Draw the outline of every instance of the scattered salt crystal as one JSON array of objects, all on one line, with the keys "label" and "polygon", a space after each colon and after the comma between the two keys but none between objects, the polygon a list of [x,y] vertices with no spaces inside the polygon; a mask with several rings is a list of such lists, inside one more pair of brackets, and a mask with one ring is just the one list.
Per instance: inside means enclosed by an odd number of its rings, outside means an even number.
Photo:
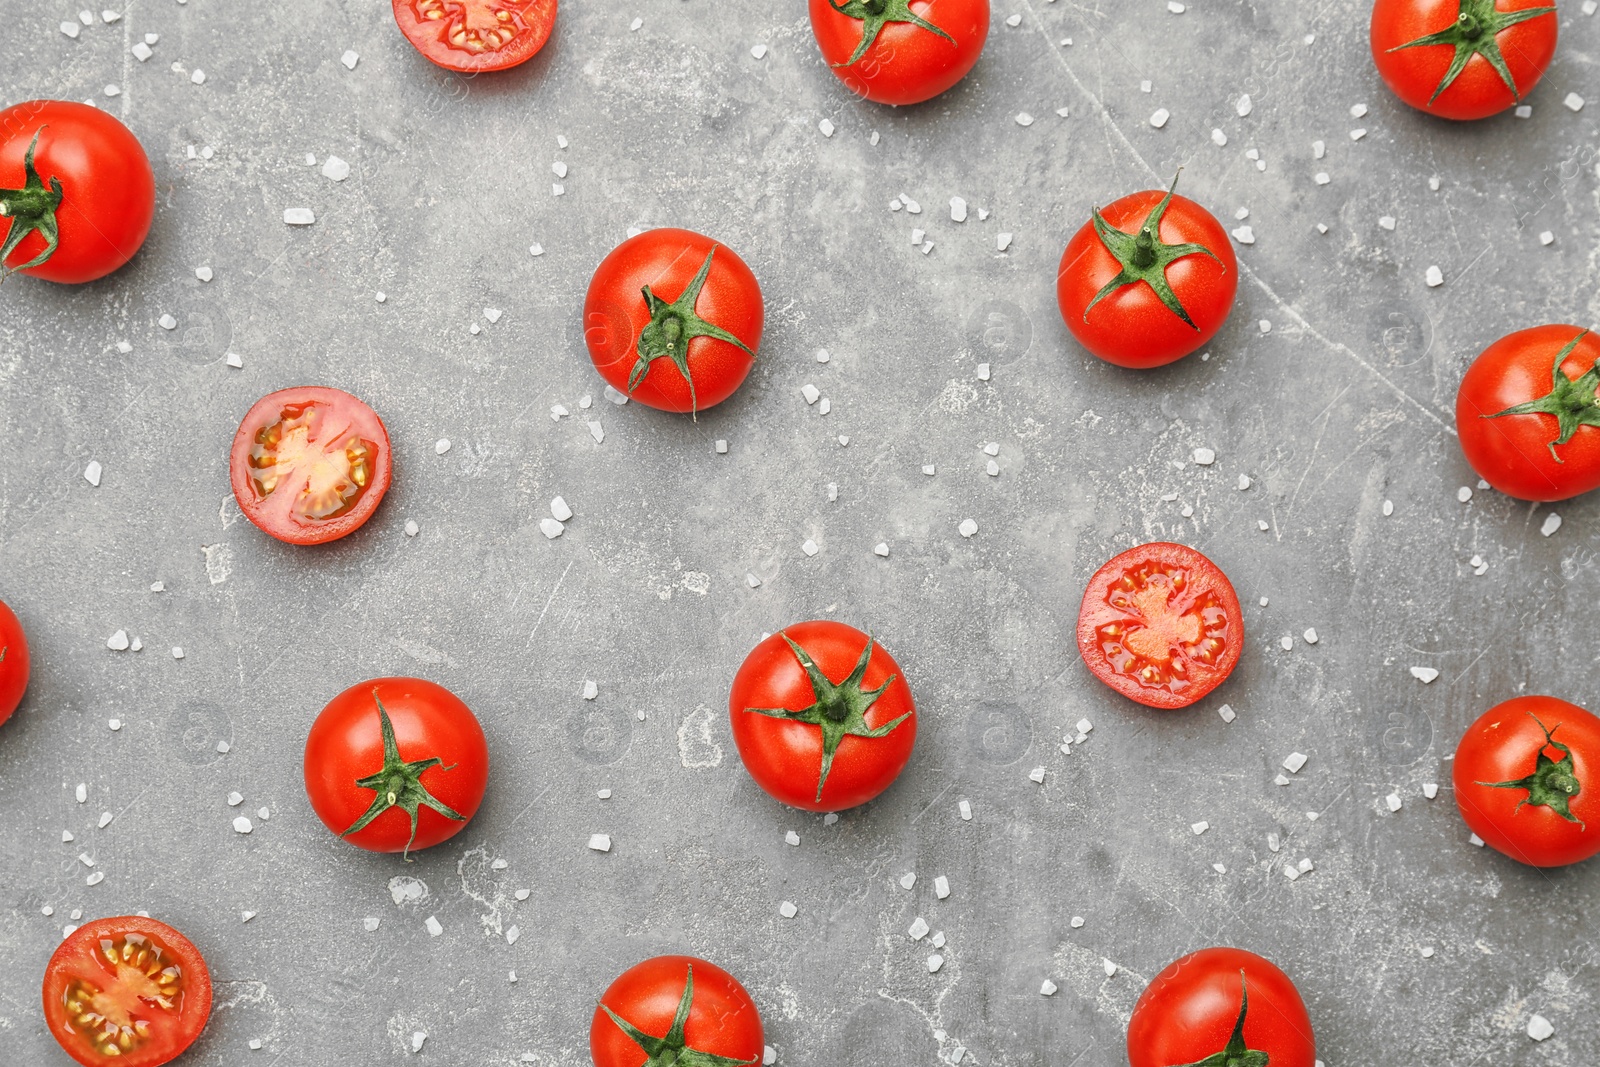
[{"label": "scattered salt crystal", "polygon": [[1074,915],[1070,921],[1070,926],[1074,929],[1078,929],[1083,927],[1085,923],[1084,917]]},{"label": "scattered salt crystal", "polygon": [[83,477],[93,486],[97,487],[100,485],[103,471],[102,465],[97,461],[92,460],[86,466],[83,472]]},{"label": "scattered salt crystal", "polygon": [[957,196],[950,198],[950,212],[952,221],[959,223],[965,222],[968,215],[968,205],[964,198]]},{"label": "scattered salt crystal", "polygon": [[1391,813],[1400,811],[1402,807],[1402,801],[1400,797],[1397,793],[1391,793],[1385,798],[1385,802],[1388,808]]},{"label": "scattered salt crystal", "polygon": [[414,537],[418,535],[420,531],[420,527],[415,520],[407,520],[404,527],[404,534],[409,537]]},{"label": "scattered salt crystal", "polygon": [[1319,636],[1314,628],[1308,628],[1303,635],[1304,640],[1309,644],[1317,644],[1319,640]]},{"label": "scattered salt crystal", "polygon": [[746,583],[749,588],[759,588],[762,584],[761,580],[752,573],[747,572],[746,579]]},{"label": "scattered salt crystal", "polygon": [[1052,996],[1058,991],[1057,985],[1049,979],[1045,979],[1042,983],[1040,989],[1040,994],[1047,997]]},{"label": "scattered salt crystal", "polygon": [[1562,523],[1562,519],[1560,515],[1555,513],[1550,513],[1545,519],[1540,529],[1541,534],[1546,537],[1551,536],[1561,528]]},{"label": "scattered salt crystal", "polygon": [[532,257],[538,257],[544,255],[544,250],[541,244],[535,242],[529,246],[529,252]]},{"label": "scattered salt crystal", "polygon": [[103,829],[112,822],[114,817],[111,812],[102,812],[98,821],[98,828]]},{"label": "scattered salt crystal", "polygon": [[177,320],[169,313],[164,313],[158,320],[158,325],[162,328],[169,331],[175,329],[177,325]]},{"label": "scattered salt crystal", "polygon": [[914,872],[908,872],[899,879],[899,885],[905,890],[910,891],[916,883],[917,877]]},{"label": "scattered salt crystal", "polygon": [[924,919],[919,916],[913,922],[908,931],[908,936],[914,941],[920,941],[930,932],[930,928]]},{"label": "scattered salt crystal", "polygon": [[1263,319],[1258,321],[1258,330],[1263,335],[1270,333],[1272,328],[1272,324],[1270,320]]},{"label": "scattered salt crystal", "polygon": [[1258,520],[1257,521],[1258,529],[1263,532],[1267,532],[1270,528],[1269,524],[1264,520]]},{"label": "scattered salt crystal", "polygon": [[1443,285],[1444,281],[1444,276],[1441,269],[1436,265],[1432,265],[1427,268],[1425,276],[1426,284],[1430,287],[1437,287]]},{"label": "scattered salt crystal", "polygon": [[1203,835],[1210,827],[1208,822],[1204,821],[1199,821],[1191,825],[1191,830],[1195,836]]},{"label": "scattered salt crystal", "polygon": [[360,57],[354,50],[346,50],[341,57],[341,63],[348,69],[353,71],[358,64]]},{"label": "scattered salt crystal", "polygon": [[1440,672],[1436,669],[1429,667],[1420,667],[1414,666],[1409,668],[1409,673],[1415,678],[1425,684],[1429,684],[1438,678]]},{"label": "scattered salt crystal", "polygon": [[1392,231],[1396,230],[1397,221],[1395,217],[1386,215],[1378,218],[1378,224],[1383,230]]},{"label": "scattered salt crystal", "polygon": [[1225,865],[1221,863],[1214,863],[1212,866],[1215,871],[1219,874],[1226,874],[1227,870]]},{"label": "scattered salt crystal", "polygon": [[589,838],[588,845],[589,849],[600,852],[610,852],[612,845],[612,841],[609,835],[601,834],[594,834]]},{"label": "scattered salt crystal", "polygon": [[929,957],[927,961],[927,968],[930,973],[935,973],[939,971],[943,965],[944,959],[941,955],[935,954]]},{"label": "scattered salt crystal", "polygon": [[1028,776],[1030,780],[1038,784],[1044,783],[1046,771],[1045,767],[1036,767],[1030,771]]},{"label": "scattered salt crystal", "polygon": [[1022,127],[1027,127],[1032,125],[1034,121],[1033,116],[1026,112],[1019,112],[1015,117],[1016,124]]},{"label": "scattered salt crystal", "polygon": [[1553,1035],[1555,1031],[1553,1025],[1540,1014],[1532,1014],[1527,1026],[1527,1035],[1534,1040],[1540,1042],[1546,1040]]},{"label": "scattered salt crystal", "polygon": [[1240,244],[1247,245],[1253,245],[1255,242],[1255,237],[1252,226],[1244,225],[1231,230],[1232,235]]},{"label": "scattered salt crystal", "polygon": [[971,821],[972,817],[972,809],[969,800],[961,800],[958,805],[958,811],[960,816],[963,821]]},{"label": "scattered salt crystal", "polygon": [[1009,232],[1003,232],[997,235],[996,243],[998,251],[1003,252],[1007,251],[1011,244],[1013,239],[1013,234]]},{"label": "scattered salt crystal", "polygon": [[1474,846],[1481,848],[1485,846],[1485,842],[1476,833],[1472,833],[1469,837],[1469,843]]},{"label": "scattered salt crystal", "polygon": [[286,208],[283,213],[284,224],[296,226],[305,226],[315,224],[315,215],[313,210],[309,208]]},{"label": "scattered salt crystal", "polygon": [[834,125],[828,118],[823,118],[818,124],[818,128],[825,137],[831,138],[835,131]]},{"label": "scattered salt crystal", "polygon": [[72,21],[64,21],[59,24],[60,31],[67,36],[74,39],[78,38],[81,32],[81,28],[78,22]]},{"label": "scattered salt crystal", "polygon": [[351,167],[349,163],[336,156],[329,155],[322,168],[322,174],[331,180],[337,182],[342,182],[348,178],[351,172]]},{"label": "scattered salt crystal", "polygon": [[791,919],[797,916],[798,908],[793,902],[785,900],[780,905],[779,911],[782,916],[787,919]]},{"label": "scattered salt crystal", "polygon": [[242,834],[247,834],[251,833],[253,829],[253,825],[248,817],[240,816],[234,819],[232,825],[236,832]]},{"label": "scattered salt crystal", "polygon": [[1314,182],[1319,185],[1326,185],[1330,183],[1331,179],[1328,173],[1324,172],[1319,172],[1314,175]]},{"label": "scattered salt crystal", "polygon": [[86,878],[86,885],[91,886],[97,885],[105,879],[105,873],[102,871],[95,871]]},{"label": "scattered salt crystal", "polygon": [[937,876],[934,882],[936,897],[941,900],[948,898],[950,895],[950,889],[948,879],[944,876]]},{"label": "scattered salt crystal", "polygon": [[978,530],[978,524],[973,520],[968,518],[963,520],[958,527],[958,531],[963,538],[970,538],[975,535]]},{"label": "scattered salt crystal", "polygon": [[130,50],[132,55],[141,62],[148,61],[153,55],[153,51],[148,45],[141,41],[134,44]]},{"label": "scattered salt crystal", "polygon": [[241,912],[241,922],[247,923],[257,917],[257,912],[249,910],[245,910]]},{"label": "scattered salt crystal", "polygon": [[1423,793],[1426,799],[1432,800],[1436,798],[1438,791],[1438,784],[1432,782],[1423,784]]},{"label": "scattered salt crystal", "polygon": [[1435,953],[1435,949],[1431,946],[1426,946],[1420,949],[1420,955],[1426,959],[1432,959]]},{"label": "scattered salt crystal", "polygon": [[1236,113],[1241,117],[1247,116],[1251,113],[1253,105],[1249,95],[1245,94],[1240,97],[1235,105]]},{"label": "scattered salt crystal", "polygon": [[1197,465],[1206,466],[1212,465],[1215,461],[1216,455],[1213,449],[1201,446],[1193,450],[1193,460]]},{"label": "scattered salt crystal", "polygon": [[1107,977],[1111,977],[1115,975],[1118,969],[1116,964],[1108,959],[1102,958],[1102,964],[1104,972]]},{"label": "scattered salt crystal", "polygon": [[1350,131],[1349,136],[1352,141],[1358,141],[1364,138],[1367,134],[1367,130],[1363,128],[1359,128]]},{"label": "scattered salt crystal", "polygon": [[1291,881],[1295,881],[1301,876],[1301,872],[1295,867],[1291,865],[1286,865],[1283,869],[1283,875]]},{"label": "scattered salt crystal", "polygon": [[979,381],[989,381],[991,378],[991,365],[988,363],[981,363],[977,365],[976,376]]},{"label": "scattered salt crystal", "polygon": [[1280,787],[1286,787],[1291,784],[1289,778],[1280,773],[1274,777],[1274,784]]},{"label": "scattered salt crystal", "polygon": [[1226,134],[1219,128],[1214,128],[1211,132],[1211,139],[1218,147],[1225,146],[1228,142]]},{"label": "scattered salt crystal", "polygon": [[552,516],[559,521],[565,522],[571,519],[574,513],[563,497],[558,495],[552,499],[549,506]]},{"label": "scattered salt crystal", "polygon": [[435,451],[437,455],[443,455],[451,449],[453,443],[447,438],[442,438],[435,442]]},{"label": "scattered salt crystal", "polygon": [[1237,487],[1239,491],[1246,491],[1251,487],[1252,483],[1251,479],[1246,474],[1239,474],[1237,482]]},{"label": "scattered salt crystal", "polygon": [[1382,502],[1381,512],[1386,517],[1392,516],[1394,512],[1394,505],[1392,501],[1387,499]]},{"label": "scattered salt crystal", "polygon": [[198,85],[202,84],[206,81],[206,76],[203,70],[197,69],[190,74],[190,80],[193,84]]},{"label": "scattered salt crystal", "polygon": [[814,541],[808,538],[800,547],[807,557],[814,557],[820,550]]},{"label": "scattered salt crystal", "polygon": [[881,542],[872,549],[876,555],[887,558],[890,554],[890,549],[887,543]]},{"label": "scattered salt crystal", "polygon": [[760,60],[766,56],[768,49],[765,44],[757,44],[751,48],[750,52],[753,58]]},{"label": "scattered salt crystal", "polygon": [[1575,92],[1571,92],[1564,98],[1563,103],[1568,109],[1574,112],[1581,111],[1585,104],[1584,98]]},{"label": "scattered salt crystal", "polygon": [[243,802],[244,797],[238,791],[232,791],[227,796],[226,801],[229,806],[237,806]]},{"label": "scattered salt crystal", "polygon": [[226,754],[231,751],[231,746],[229,742],[225,740],[222,740],[217,743],[215,750],[218,754]]},{"label": "scattered salt crystal", "polygon": [[1292,753],[1283,760],[1282,767],[1292,773],[1297,773],[1304,767],[1308,760],[1308,756],[1297,751]]},{"label": "scattered salt crystal", "polygon": [[[412,1034],[411,1041],[412,1052],[419,1052],[422,1048],[428,1037],[428,1033],[421,1031],[417,1031]],[[436,935],[431,927],[430,927],[429,933]],[[431,918],[429,922],[434,922]]]},{"label": "scattered salt crystal", "polygon": [[119,629],[107,640],[107,648],[114,651],[126,651],[130,646],[130,642],[127,634],[125,630]]},{"label": "scattered salt crystal", "polygon": [[1555,238],[1553,232],[1549,231],[1544,231],[1539,234],[1540,245],[1549,246],[1554,242]]},{"label": "scattered salt crystal", "polygon": [[539,523],[540,530],[547,539],[554,539],[561,536],[564,532],[565,527],[562,523],[552,518],[542,518]]},{"label": "scattered salt crystal", "polygon": [[1219,715],[1225,723],[1230,724],[1236,720],[1238,714],[1228,704],[1224,704],[1218,710]]},{"label": "scattered salt crystal", "polygon": [[1313,864],[1310,858],[1302,858],[1298,864],[1298,869],[1302,874],[1311,872],[1314,868]]}]

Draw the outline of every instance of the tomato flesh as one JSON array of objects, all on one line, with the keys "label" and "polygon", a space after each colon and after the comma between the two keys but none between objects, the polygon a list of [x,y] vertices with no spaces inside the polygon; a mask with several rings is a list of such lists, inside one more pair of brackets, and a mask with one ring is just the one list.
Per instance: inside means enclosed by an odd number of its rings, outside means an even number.
[{"label": "tomato flesh", "polygon": [[386,431],[377,415],[361,401],[339,390],[307,387],[280,391],[260,400],[242,422],[233,446],[232,475],[234,491],[242,511],[263,531],[292,544],[320,544],[348,535],[366,521],[386,493],[390,478],[390,450]]},{"label": "tomato flesh", "polygon": [[4,723],[20,704],[28,683],[30,672],[30,659],[28,647],[20,621],[4,602],[0,600],[0,723]]},{"label": "tomato flesh", "polygon": [[1152,543],[1124,552],[1107,563],[1092,577],[1082,601],[1077,634],[1080,653],[1097,678],[1125,696],[1152,707],[1179,708],[1195,703],[1222,683],[1238,662],[1243,638],[1240,605],[1231,584],[1217,566],[1193,548],[1169,543]]},{"label": "tomato flesh", "polygon": [[392,0],[395,19],[410,43],[427,59],[444,68],[462,72],[483,72],[507,69],[524,62],[541,50],[554,28],[558,0]]},{"label": "tomato flesh", "polygon": [[63,1048],[79,1063],[93,1067],[115,1063],[121,1067],[158,1067],[186,1051],[204,1027],[211,1009],[212,991],[209,973],[198,950],[177,931],[157,921],[137,916],[100,920],[78,929],[58,948],[47,967],[42,994],[51,1031]]}]

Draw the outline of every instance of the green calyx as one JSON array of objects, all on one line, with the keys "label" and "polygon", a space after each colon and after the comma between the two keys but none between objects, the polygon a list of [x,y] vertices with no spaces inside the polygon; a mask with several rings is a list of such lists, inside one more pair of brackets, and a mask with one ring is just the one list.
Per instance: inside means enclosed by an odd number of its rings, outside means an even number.
[{"label": "green calyx", "polygon": [[[1549,729],[1535,716],[1529,714],[1545,733],[1546,741],[1537,754],[1534,773],[1525,778],[1513,781],[1476,783],[1487,787],[1526,790],[1529,795],[1519,802],[1515,810],[1519,812],[1522,806],[1547,806],[1563,819],[1586,829],[1584,822],[1571,814],[1569,801],[1581,793],[1581,784],[1576,776],[1574,762],[1570,749],[1562,743],[1554,741],[1553,735],[1561,724]],[[1552,760],[1545,752],[1545,748],[1554,748],[1562,754],[1561,760]]]},{"label": "green calyx", "polygon": [[[435,798],[419,780],[422,773],[433,767],[443,765],[438,756],[412,762],[403,761],[400,756],[392,723],[374,688],[373,695],[379,712],[384,752],[383,768],[374,774],[356,781],[357,788],[375,790],[376,795],[370,808],[340,836],[347,837],[363,829],[390,808],[398,807],[410,816],[411,832],[404,850],[405,856],[409,861],[409,849],[416,836],[419,808],[425,806],[454,821],[465,822],[465,817]],[[443,767],[445,771],[454,770],[452,765]]]},{"label": "green calyx", "polygon": [[654,1037],[643,1032],[619,1016],[608,1006],[601,1004],[601,1008],[619,1029],[650,1057],[640,1067],[746,1067],[760,1062],[760,1055],[745,1061],[703,1052],[687,1046],[684,1031],[691,1011],[694,991],[693,964],[688,967],[686,984],[671,1027],[664,1037]]},{"label": "green calyx", "polygon": [[1241,971],[1241,1007],[1232,1035],[1223,1050],[1194,1063],[1182,1067],[1268,1067],[1269,1055],[1261,1051],[1249,1049],[1244,1040],[1244,1030],[1248,1006],[1248,991],[1243,971]]},{"label": "green calyx", "polygon": [[885,25],[892,23],[908,23],[943,37],[956,47],[955,38],[937,26],[910,11],[910,0],[847,0],[842,4],[829,0],[830,7],[837,13],[863,21],[863,32],[861,42],[848,60],[832,66],[847,67],[857,63],[877,39]]},{"label": "green calyx", "polygon": [[[59,178],[52,176],[47,189],[35,167],[34,159],[39,135],[47,127],[41,126],[31,142],[24,159],[25,182],[22,189],[0,189],[0,217],[9,218],[10,224],[4,242],[0,246],[0,282],[8,274],[42,265],[51,258],[60,243],[56,212],[63,198],[63,189]],[[12,270],[5,268],[5,262],[28,235],[37,231],[46,241],[46,248],[32,260]]]},{"label": "green calyx", "polygon": [[1513,407],[1483,418],[1498,418],[1509,415],[1544,413],[1557,418],[1559,430],[1558,438],[1546,444],[1557,464],[1564,462],[1556,451],[1557,446],[1567,444],[1581,426],[1600,427],[1600,401],[1596,394],[1600,381],[1600,360],[1576,380],[1568,378],[1561,368],[1566,358],[1590,331],[1584,329],[1555,356],[1552,374],[1552,391],[1543,397]]},{"label": "green calyx", "polygon": [[1474,55],[1481,55],[1495,70],[1515,99],[1520,100],[1520,92],[1511,75],[1497,42],[1497,36],[1513,25],[1548,14],[1553,15],[1557,9],[1553,6],[1507,11],[1496,10],[1496,0],[1460,0],[1459,13],[1456,22],[1446,29],[1389,49],[1391,53],[1410,48],[1434,45],[1450,45],[1456,50],[1451,64],[1430,99],[1430,105],[1457,79]]},{"label": "green calyx", "polygon": [[1095,229],[1105,248],[1118,262],[1121,269],[1095,296],[1084,312],[1085,323],[1091,310],[1102,300],[1119,289],[1142,282],[1149,286],[1167,308],[1193,329],[1199,330],[1167,282],[1166,270],[1174,262],[1190,255],[1203,254],[1221,263],[1214,253],[1203,245],[1190,243],[1170,245],[1161,240],[1159,230],[1161,220],[1173,197],[1178,179],[1177,174],[1166,195],[1145,220],[1137,234],[1130,234],[1111,226],[1103,217],[1098,208],[1093,209],[1092,218]]},{"label": "green calyx", "polygon": [[819,803],[837,751],[844,738],[848,736],[876,739],[887,736],[911,717],[910,711],[875,729],[866,725],[865,714],[899,676],[893,674],[877,689],[864,691],[861,685],[874,645],[870,637],[850,675],[838,685],[832,684],[807,652],[784,633],[784,639],[805,671],[813,690],[814,703],[800,710],[747,708],[748,713],[818,726],[822,732],[823,752],[816,799]]},{"label": "green calyx", "polygon": [[630,395],[648,373],[655,359],[667,358],[675,365],[689,386],[692,410],[698,413],[694,382],[687,363],[690,342],[697,337],[711,337],[736,346],[755,359],[755,353],[734,335],[700,318],[696,312],[696,304],[709,274],[715,251],[714,247],[690,284],[674,302],[668,303],[656,296],[647,284],[641,291],[652,320],[641,330],[636,349],[638,360],[629,374],[628,389]]}]

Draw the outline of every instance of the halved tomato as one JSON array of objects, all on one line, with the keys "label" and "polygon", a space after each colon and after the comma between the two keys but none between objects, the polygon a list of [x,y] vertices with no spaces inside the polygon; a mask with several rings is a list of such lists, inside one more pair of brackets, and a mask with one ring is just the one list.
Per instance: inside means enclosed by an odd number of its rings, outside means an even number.
[{"label": "halved tomato", "polygon": [[197,948],[175,928],[141,915],[96,920],[77,929],[57,948],[47,966],[42,985],[43,1009],[51,1033],[70,1056],[85,1067],[157,1067],[178,1057],[192,1045],[206,1025],[212,1007],[212,983],[205,961]]},{"label": "halved tomato", "polygon": [[391,450],[386,428],[374,411],[358,398],[334,388],[307,386],[277,391],[259,400],[245,416],[232,445],[230,468],[232,487],[242,512],[258,527],[279,540],[294,544],[322,544],[345,536],[362,526],[381,503],[391,481]]},{"label": "halved tomato", "polygon": [[499,71],[521,64],[540,51],[552,33],[557,13],[558,0],[391,0],[397,24],[410,43],[427,59],[445,69],[469,73]]},{"label": "halved tomato", "polygon": [[1077,631],[1078,647],[1090,671],[1101,681],[1124,696],[1151,707],[1169,709],[1187,707],[1210,693],[1227,678],[1239,660],[1244,638],[1241,605],[1227,576],[1202,553],[1181,544],[1157,542],[1135,547],[1113,558],[1091,578],[1082,601]]}]

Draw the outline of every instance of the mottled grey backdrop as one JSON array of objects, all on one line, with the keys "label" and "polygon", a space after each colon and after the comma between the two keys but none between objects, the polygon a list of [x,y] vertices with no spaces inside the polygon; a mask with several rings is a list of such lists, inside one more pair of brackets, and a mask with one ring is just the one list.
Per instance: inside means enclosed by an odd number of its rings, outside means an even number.
[{"label": "mottled grey backdrop", "polygon": [[[749,984],[782,1064],[1115,1065],[1142,985],[1182,952],[1227,942],[1273,957],[1304,990],[1326,1064],[1593,1064],[1600,1037],[1600,865],[1539,873],[1470,846],[1447,785],[1454,739],[1487,705],[1520,692],[1593,695],[1594,499],[1537,509],[1473,487],[1451,426],[1454,387],[1471,356],[1513,327],[1600,319],[1596,149],[1597,79],[1597,20],[1562,0],[1562,47],[1526,118],[1447,126],[1399,105],[1371,69],[1364,2],[1165,0],[999,0],[987,52],[966,82],[929,105],[897,112],[851,99],[820,62],[799,0],[566,2],[552,44],[519,71],[469,80],[439,72],[408,47],[382,2],[144,0],[67,38],[73,3],[0,0],[0,101],[96,98],[148,146],[160,188],[155,230],[128,269],[79,289],[11,278],[0,292],[0,593],[29,628],[36,671],[28,698],[0,737],[0,1061],[66,1065],[40,1021],[37,980],[68,918],[149,909],[205,948],[219,1001],[192,1065],[408,1062],[414,1033],[428,1034],[419,1063],[586,1065],[589,1014],[607,982],[645,954],[684,950],[722,963]],[[725,720],[729,679],[763,631],[819,615],[869,628],[904,665],[924,715],[916,757],[890,794],[830,826],[772,803],[742,772]],[[756,370],[734,399],[695,421],[608,403],[581,345],[580,303],[592,268],[633,227],[663,223],[704,230],[740,252],[764,283],[769,325]],[[420,673],[457,691],[482,717],[496,761],[488,801],[465,833],[408,864],[337,842],[309,811],[300,777],[301,740],[324,701],[351,683],[383,673]],[[1208,358],[1141,375],[1104,366],[1073,344],[1054,307],[1055,262],[1092,205],[1166,182],[1183,165],[1183,188],[1234,228],[1248,207],[1239,302]],[[1152,537],[1192,542],[1228,570],[1247,604],[1248,650],[1230,683],[1187,713],[1148,713],[1090,680],[1072,646],[1084,580],[1112,553]],[[354,390],[383,414],[396,445],[394,490],[362,532],[320,551],[288,548],[243,522],[229,495],[226,450],[241,414],[265,391],[311,381]],[[949,939],[939,974],[905,932],[919,914]],[[577,512],[559,541],[537,529],[557,493]],[[229,791],[272,818],[236,835]],[[1272,779],[1294,750],[1311,758],[1287,788]],[[1086,716],[1094,732],[1068,756],[1057,745]],[[1556,1027],[1542,1046],[1524,1034],[1535,1011]],[[142,653],[106,649],[118,628],[143,640]],[[285,226],[288,207],[312,207],[314,227]],[[807,382],[831,399],[831,415],[803,402]],[[1305,856],[1316,869],[1292,883],[1280,868]],[[330,155],[352,166],[342,184],[321,173]],[[160,34],[147,63],[129,53],[146,32]],[[81,850],[108,876],[87,888]]]}]

